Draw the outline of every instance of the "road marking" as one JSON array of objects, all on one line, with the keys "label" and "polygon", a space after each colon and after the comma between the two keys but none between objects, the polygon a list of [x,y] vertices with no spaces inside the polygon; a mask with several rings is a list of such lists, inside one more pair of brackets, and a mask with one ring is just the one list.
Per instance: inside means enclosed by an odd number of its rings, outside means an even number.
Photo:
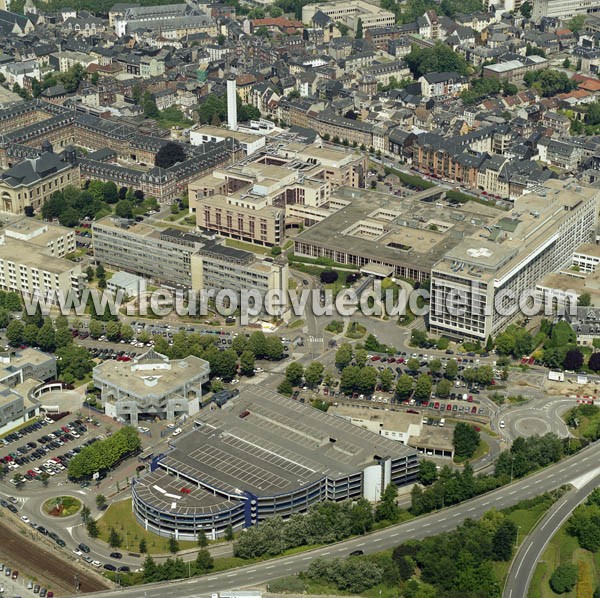
[{"label": "road marking", "polygon": [[523,485],[523,489],[526,489],[530,487],[529,485],[525,485],[524,487]]},{"label": "road marking", "polygon": [[275,567],[275,565],[269,565],[271,566],[266,566],[265,569],[271,569]]},{"label": "road marking", "polygon": [[395,534],[390,534],[390,537],[395,537],[399,535],[399,533],[393,533]]},{"label": "road marking", "polygon": [[322,556],[326,556],[330,554],[329,550],[328,552],[324,552],[323,551]]},{"label": "road marking", "polygon": [[423,527],[427,527],[431,525],[430,523],[425,523],[427,524],[423,524]]},{"label": "road marking", "polygon": [[469,509],[468,508],[468,512],[470,512],[475,510],[475,507],[473,507]]},{"label": "road marking", "polygon": [[482,503],[482,506],[486,506],[490,504],[490,501],[489,501]]},{"label": "road marking", "polygon": [[356,544],[356,547],[361,547],[365,545],[364,541],[363,543]]}]

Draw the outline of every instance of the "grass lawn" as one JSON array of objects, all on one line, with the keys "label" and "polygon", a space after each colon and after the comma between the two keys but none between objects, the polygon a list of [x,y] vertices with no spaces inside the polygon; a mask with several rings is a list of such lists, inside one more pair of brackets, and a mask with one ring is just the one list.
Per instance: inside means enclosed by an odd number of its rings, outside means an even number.
[{"label": "grass lawn", "polygon": [[303,326],[305,322],[301,319],[298,319],[286,327],[291,330],[292,330]]},{"label": "grass lawn", "polygon": [[243,250],[260,254],[270,254],[271,248],[244,242],[233,239],[225,239],[225,245],[231,247]]},{"label": "grass lawn", "polygon": [[[552,504],[549,500],[547,503],[538,504],[528,509],[515,509],[507,515],[518,527],[518,543],[520,545],[536,524],[543,516]],[[502,585],[504,585],[508,572],[510,566],[510,562],[494,562],[493,567],[496,574]],[[533,578],[530,588],[539,586]]]},{"label": "grass lawn", "polygon": [[[594,586],[598,584],[599,578],[599,562],[594,562],[594,555],[579,548],[577,539],[568,535],[564,525],[553,537],[543,554],[540,562],[535,570],[530,587],[529,598],[552,598],[558,596],[549,586],[549,580],[553,572],[559,564],[570,562],[577,563],[583,559],[588,560],[594,565],[591,569],[595,581]],[[564,598],[576,598],[577,592],[575,588],[572,592],[561,594]]]},{"label": "grass lawn", "polygon": [[[132,508],[131,499],[127,499],[110,505],[106,511],[98,521],[98,526],[100,533],[100,539],[108,543],[111,528],[115,529],[123,539],[123,544],[121,548],[134,552],[138,552],[139,543],[142,538],[146,539],[148,553],[153,554],[168,553],[168,539],[146,531],[137,521],[133,515]],[[195,542],[190,542],[180,541],[179,546],[181,550],[198,547]]]}]

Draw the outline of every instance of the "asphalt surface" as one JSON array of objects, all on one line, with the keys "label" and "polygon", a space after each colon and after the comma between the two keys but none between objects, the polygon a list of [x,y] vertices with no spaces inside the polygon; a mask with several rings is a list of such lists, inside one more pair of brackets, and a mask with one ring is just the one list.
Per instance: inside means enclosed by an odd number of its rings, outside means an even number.
[{"label": "asphalt surface", "polygon": [[566,494],[557,502],[551,508],[522,544],[511,565],[502,598],[518,598],[528,595],[529,586],[536,567],[541,558],[546,547],[555,533],[567,520],[577,506],[583,502],[592,491],[600,485],[600,468],[597,468],[582,478],[582,483]]},{"label": "asphalt surface", "polygon": [[[501,509],[573,482],[577,484],[590,475],[590,467],[596,464],[600,455],[600,443],[595,443],[575,455],[524,479],[463,503],[383,530],[325,547],[297,554],[197,578],[121,589],[119,593],[131,598],[198,597],[209,596],[215,592],[257,586],[279,577],[294,574],[306,569],[312,560],[319,558],[347,557],[354,549],[370,553],[392,548],[409,539],[420,539],[451,530],[468,518],[477,519],[491,508]],[[600,469],[594,471],[589,483],[596,483],[600,477]],[[88,596],[110,596],[112,592],[97,592]],[[552,525],[544,528],[549,537],[555,529]]]}]

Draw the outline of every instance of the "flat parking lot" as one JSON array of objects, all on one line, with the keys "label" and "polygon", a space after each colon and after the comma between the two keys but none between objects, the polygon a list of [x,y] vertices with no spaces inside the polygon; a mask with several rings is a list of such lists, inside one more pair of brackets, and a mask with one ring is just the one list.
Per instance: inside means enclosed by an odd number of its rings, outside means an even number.
[{"label": "flat parking lot", "polygon": [[[100,439],[100,436],[94,436],[91,430],[96,430],[95,426],[89,421],[78,418],[74,419],[67,415],[56,422],[48,417],[31,423],[27,426],[0,439],[3,445],[0,449],[0,463],[9,470],[10,481],[16,487],[21,483],[37,482],[41,483],[46,474],[49,478],[65,473],[70,460],[86,446]],[[15,479],[15,473],[23,477],[19,480]]]}]

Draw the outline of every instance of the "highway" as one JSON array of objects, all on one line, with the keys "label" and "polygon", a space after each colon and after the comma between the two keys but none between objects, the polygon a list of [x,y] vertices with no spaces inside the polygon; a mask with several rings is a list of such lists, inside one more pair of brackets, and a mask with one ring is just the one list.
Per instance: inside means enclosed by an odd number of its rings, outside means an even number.
[{"label": "highway", "polygon": [[600,483],[600,468],[597,468],[574,483],[575,488],[564,495],[560,500],[555,503],[521,545],[511,565],[502,598],[518,598],[528,595],[529,586],[536,567],[541,558],[546,547],[553,536],[567,520],[577,506],[584,502],[588,496]]},{"label": "highway", "polygon": [[[468,518],[476,519],[492,508],[502,509],[569,483],[584,487],[600,483],[600,467],[596,467],[600,453],[600,443],[594,443],[576,455],[523,479],[489,493],[449,508],[363,536],[317,549],[197,578],[119,589],[119,594],[132,598],[203,597],[219,591],[256,586],[282,576],[291,575],[306,569],[312,560],[321,557],[325,558],[344,557],[354,550],[362,550],[369,553],[391,548],[409,539],[420,539],[451,530]],[[98,592],[88,596],[110,596],[113,592]],[[551,534],[555,526],[549,526],[540,531]],[[513,596],[523,596],[520,591]]]}]

